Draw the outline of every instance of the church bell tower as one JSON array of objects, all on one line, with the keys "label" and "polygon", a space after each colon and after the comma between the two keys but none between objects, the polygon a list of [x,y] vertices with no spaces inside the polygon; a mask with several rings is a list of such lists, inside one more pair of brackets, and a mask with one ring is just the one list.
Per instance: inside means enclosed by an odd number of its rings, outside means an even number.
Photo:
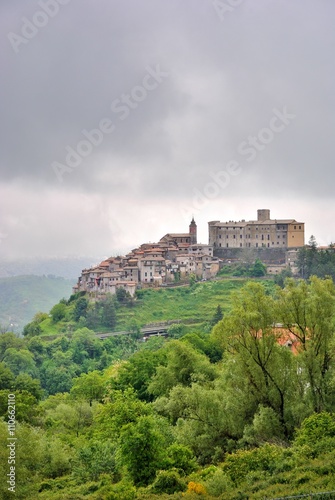
[{"label": "church bell tower", "polygon": [[193,244],[197,244],[197,226],[194,220],[194,217],[192,217],[192,220],[189,226],[190,242],[191,246]]}]

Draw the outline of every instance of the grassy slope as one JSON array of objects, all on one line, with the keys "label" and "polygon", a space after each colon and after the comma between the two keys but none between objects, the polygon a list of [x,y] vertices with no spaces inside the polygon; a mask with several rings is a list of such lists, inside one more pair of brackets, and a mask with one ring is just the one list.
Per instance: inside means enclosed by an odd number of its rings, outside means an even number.
[{"label": "grassy slope", "polygon": [[[190,325],[192,331],[202,331],[204,324],[212,319],[218,305],[222,308],[223,313],[229,310],[231,301],[231,293],[238,290],[246,283],[248,279],[234,278],[197,283],[194,287],[187,286],[171,288],[145,289],[140,292],[140,298],[135,301],[133,306],[120,306],[117,310],[117,324],[113,331],[130,330],[130,325],[134,320],[141,326],[151,323],[173,320],[180,320]],[[68,323],[66,319],[54,324],[49,317],[40,324],[45,336],[58,334],[73,330],[75,323]],[[272,280],[262,280],[269,289],[273,289],[274,284]],[[71,318],[72,303],[67,310],[67,318]],[[98,328],[99,331],[109,331],[109,328]]]},{"label": "grassy slope", "polygon": [[[119,318],[118,328],[126,325],[132,317],[142,325],[147,323],[178,319],[189,321],[194,320],[194,323],[199,323],[211,320],[218,305],[220,305],[224,313],[229,310],[231,298],[231,292],[238,290],[245,284],[247,280],[233,278],[228,280],[221,280],[197,283],[194,288],[186,287],[182,287],[167,289],[162,288],[157,290],[153,289],[144,291],[143,298],[138,301],[133,309],[122,309],[119,313]],[[264,281],[270,289],[274,286],[272,281]]]},{"label": "grassy slope", "polygon": [[0,278],[0,323],[7,326],[12,322],[15,326],[14,330],[20,332],[25,324],[29,322],[38,311],[48,312],[52,307],[56,303],[63,297],[68,298],[71,294],[73,282],[62,278],[55,278],[43,276],[19,276],[8,278]]}]

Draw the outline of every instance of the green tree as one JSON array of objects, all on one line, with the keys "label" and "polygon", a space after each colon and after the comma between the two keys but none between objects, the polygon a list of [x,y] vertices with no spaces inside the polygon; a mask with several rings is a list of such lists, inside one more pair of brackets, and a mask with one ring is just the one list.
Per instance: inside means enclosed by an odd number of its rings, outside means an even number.
[{"label": "green tree", "polygon": [[166,437],[161,431],[160,427],[161,423],[157,419],[152,416],[142,416],[134,423],[130,423],[123,427],[120,436],[120,453],[122,464],[126,466],[129,473],[136,486],[146,486],[154,480],[156,473],[159,469],[163,468],[166,457],[166,447],[168,443]]},{"label": "green tree", "polygon": [[298,342],[300,352],[299,361],[302,367],[301,374],[306,380],[305,393],[310,399],[314,411],[319,412],[333,407],[332,401],[333,397],[330,385],[331,374],[335,359],[335,353],[333,348],[334,330],[335,296],[334,282],[330,279],[323,280],[314,276],[308,283],[302,280],[298,281],[288,280],[285,288],[279,292],[278,309],[278,315],[285,326]]},{"label": "green tree", "polygon": [[36,376],[37,372],[36,365],[32,353],[26,349],[17,350],[16,348],[8,348],[4,354],[3,360],[6,365],[15,375],[19,375],[21,373],[26,373],[31,375]]},{"label": "green tree", "polygon": [[216,309],[215,313],[211,321],[211,326],[215,326],[217,323],[223,319],[223,314],[222,309],[220,305],[218,305]]},{"label": "green tree", "polygon": [[283,269],[280,273],[274,276],[274,283],[282,288],[284,288],[286,279],[292,277],[292,271],[290,267],[286,267],[288,268]]},{"label": "green tree", "polygon": [[15,377],[14,376],[13,372],[2,362],[0,362],[0,390],[6,389],[10,389],[13,385]]},{"label": "green tree", "polygon": [[110,384],[113,389],[124,390],[128,388],[133,388],[138,398],[141,400],[149,402],[153,400],[153,396],[148,391],[148,387],[155,372],[157,367],[161,361],[163,356],[160,352],[156,353],[156,352],[147,351],[142,350],[132,355],[129,360],[123,363],[118,369],[116,377],[111,380]]},{"label": "green tree", "polygon": [[86,317],[87,313],[88,303],[87,299],[84,297],[79,297],[75,302],[75,307],[73,313],[73,317],[75,321],[79,321],[80,317]]},{"label": "green tree", "polygon": [[61,302],[52,307],[51,311],[50,309],[50,314],[52,318],[52,322],[55,323],[57,323],[63,319],[64,319],[66,312],[66,305],[63,303],[65,302]]},{"label": "green tree", "polygon": [[197,380],[213,380],[216,376],[216,371],[214,366],[210,362],[206,356],[200,353],[189,344],[180,342],[177,340],[173,340],[166,345],[163,352],[166,357],[165,365],[158,366],[150,384],[148,388],[149,392],[155,396],[167,395],[174,386],[179,384],[189,386],[193,382]]},{"label": "green tree", "polygon": [[267,295],[264,286],[258,283],[250,282],[234,296],[232,310],[214,329],[213,336],[231,355],[235,356],[236,362],[241,364],[248,383],[248,389],[254,396],[256,402],[271,408],[277,413],[285,435],[288,436],[289,404],[292,400],[292,383],[295,379],[294,362],[291,352],[287,349],[278,345],[273,329],[276,319],[276,311],[274,299]]},{"label": "green tree", "polygon": [[105,381],[101,373],[97,371],[93,371],[86,374],[84,373],[77,378],[73,379],[73,385],[70,392],[72,396],[77,399],[82,399],[86,400],[91,407],[93,401],[98,401],[102,399],[105,393]]},{"label": "green tree", "polygon": [[255,277],[259,277],[267,275],[266,274],[266,266],[262,263],[260,259],[256,259],[254,264],[251,270],[251,276]]},{"label": "green tree", "polygon": [[51,360],[46,360],[42,365],[40,369],[40,373],[41,383],[42,387],[50,394],[62,393],[70,391],[72,384],[72,379],[75,375],[74,371],[69,370],[69,368],[64,366],[58,366]]},{"label": "green tree", "polygon": [[113,296],[108,295],[102,305],[102,323],[105,327],[113,329],[116,325],[116,315],[115,300],[111,297]]},{"label": "green tree", "polygon": [[84,446],[77,451],[77,455],[74,461],[74,466],[73,468],[74,476],[85,482],[98,480],[101,474],[105,474],[112,475],[114,481],[119,478],[117,474],[118,470],[116,459],[116,444],[109,440],[103,441],[105,442],[95,441],[91,442],[87,441]]},{"label": "green tree", "polygon": [[121,303],[125,303],[127,299],[127,293],[125,289],[121,287],[118,287],[116,291],[116,297],[118,302]]},{"label": "green tree", "polygon": [[137,422],[139,417],[153,414],[153,409],[151,405],[137,399],[134,389],[130,388],[124,391],[116,390],[112,390],[107,401],[104,405],[99,405],[95,419],[96,423],[96,429],[95,434],[98,439],[105,439],[109,438],[118,440],[122,427],[128,424]]},{"label": "green tree", "polygon": [[13,332],[7,332],[3,334],[0,334],[0,361],[2,361],[4,357],[6,351],[10,348],[14,348],[14,350],[25,349],[26,345],[26,343],[25,339],[20,338],[16,336]]}]

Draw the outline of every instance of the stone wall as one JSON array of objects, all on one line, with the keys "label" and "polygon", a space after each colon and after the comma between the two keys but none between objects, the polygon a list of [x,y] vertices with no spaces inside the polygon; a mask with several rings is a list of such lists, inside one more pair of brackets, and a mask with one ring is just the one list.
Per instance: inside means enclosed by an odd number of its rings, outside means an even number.
[{"label": "stone wall", "polygon": [[253,262],[257,257],[266,264],[270,264],[275,265],[285,264],[286,248],[229,248],[215,247],[214,250],[214,256],[218,257],[226,261],[236,261]]}]

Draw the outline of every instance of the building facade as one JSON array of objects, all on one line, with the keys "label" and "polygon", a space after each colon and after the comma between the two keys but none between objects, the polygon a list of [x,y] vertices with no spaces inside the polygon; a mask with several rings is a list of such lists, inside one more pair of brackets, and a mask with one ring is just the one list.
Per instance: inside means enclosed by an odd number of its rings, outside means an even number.
[{"label": "building facade", "polygon": [[257,212],[257,220],[253,221],[230,221],[226,222],[212,221],[208,223],[209,229],[209,245],[216,249],[260,248],[275,249],[285,249],[298,248],[304,246],[304,222],[298,222],[294,219],[270,219],[270,210],[266,209],[259,209]]}]

